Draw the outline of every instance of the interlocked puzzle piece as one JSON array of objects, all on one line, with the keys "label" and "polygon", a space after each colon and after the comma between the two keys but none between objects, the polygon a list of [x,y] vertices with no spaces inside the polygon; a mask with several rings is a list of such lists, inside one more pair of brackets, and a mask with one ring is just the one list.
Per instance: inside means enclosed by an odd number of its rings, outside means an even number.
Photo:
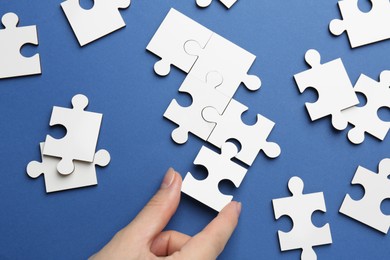
[{"label": "interlocked puzzle piece", "polygon": [[388,178],[390,175],[390,159],[388,158],[382,160],[379,165],[379,173],[377,174],[363,167],[359,166],[352,181],[352,184],[359,184],[363,186],[365,191],[364,197],[358,201],[353,200],[348,194],[345,197],[339,212],[348,216],[377,230],[387,234],[390,224],[390,216],[382,213],[381,208],[381,203],[386,199],[390,199],[390,181]]},{"label": "interlocked puzzle piece", "polygon": [[332,240],[329,224],[328,223],[319,228],[313,225],[311,219],[312,214],[316,211],[326,212],[326,208],[323,193],[321,192],[307,194],[303,194],[304,183],[300,178],[295,176],[290,179],[288,185],[289,189],[293,196],[284,198],[274,199],[272,201],[274,210],[275,218],[278,219],[282,216],[287,215],[292,219],[294,225],[291,231],[289,232],[278,231],[278,235],[280,244],[281,251],[284,251],[302,248],[301,260],[317,259],[316,254],[312,247],[320,245],[331,244]]},{"label": "interlocked puzzle piece", "polygon": [[294,75],[295,80],[301,93],[310,87],[316,89],[319,95],[318,101],[314,103],[306,103],[306,107],[312,121],[316,120],[329,115],[332,115],[332,124],[336,129],[341,130],[345,129],[348,124],[342,115],[341,111],[356,105],[360,102],[359,101],[353,89],[353,87],[341,59],[340,58],[323,64],[321,64],[321,57],[317,50],[311,49],[306,52],[305,57],[306,62],[313,68]]},{"label": "interlocked puzzle piece", "polygon": [[85,95],[78,94],[73,97],[72,100],[73,109],[58,107],[53,107],[50,123],[50,126],[59,125],[63,125],[67,131],[66,136],[58,140],[48,135],[47,134],[43,154],[46,155],[62,158],[57,167],[58,171],[62,174],[68,174],[72,173],[74,169],[73,160],[78,160],[88,162],[93,162],[102,118],[102,114],[84,111],[88,104],[88,99]]},{"label": "interlocked puzzle piece", "polygon": [[[211,4],[212,0],[196,0],[197,5],[201,7],[207,7]],[[230,7],[238,1],[236,0],[220,0],[227,8],[232,8]]]},{"label": "interlocked puzzle piece", "polygon": [[86,10],[81,7],[78,0],[68,0],[61,3],[61,6],[77,38],[80,46],[83,46],[94,41],[115,31],[126,26],[126,25],[118,9],[124,9],[129,7],[131,0],[94,0],[94,5],[92,9]]},{"label": "interlocked puzzle piece", "polygon": [[96,154],[93,162],[75,162],[75,169],[73,173],[68,175],[60,174],[57,170],[57,165],[59,162],[58,158],[43,155],[44,143],[40,143],[42,162],[33,161],[28,164],[27,171],[28,175],[32,178],[36,178],[42,174],[44,175],[46,191],[47,193],[71,189],[95,185],[97,184],[96,170],[95,167],[97,165],[102,167],[107,166],[110,161],[110,154],[105,150],[99,150]]},{"label": "interlocked puzzle piece", "polygon": [[208,171],[208,175],[206,179],[200,180],[195,179],[189,171],[186,176],[182,185],[182,192],[190,196],[217,211],[220,211],[232,200],[233,196],[224,194],[219,191],[218,184],[223,180],[229,180],[238,188],[246,174],[247,170],[230,160],[238,153],[237,147],[232,143],[225,143],[222,147],[221,154],[216,153],[209,149],[203,146],[201,149],[194,162],[195,165],[202,165],[206,167]]},{"label": "interlocked puzzle piece", "polygon": [[281,150],[278,144],[272,142],[268,142],[267,139],[271,132],[275,124],[275,123],[263,116],[258,114],[256,124],[249,126],[243,123],[241,119],[241,116],[248,108],[234,99],[232,99],[222,115],[212,107],[205,108],[202,113],[203,117],[206,121],[216,123],[215,127],[208,139],[209,142],[218,147],[221,148],[224,143],[230,139],[235,139],[241,143],[241,149],[236,156],[236,158],[248,165],[251,166],[261,149],[268,157],[274,158],[280,155]]},{"label": "interlocked puzzle piece", "polygon": [[17,27],[19,20],[18,16],[13,13],[8,13],[2,16],[2,23],[6,29],[0,29],[0,41],[1,45],[0,50],[0,78],[6,78],[30,75],[41,74],[40,58],[38,54],[27,58],[21,55],[20,50],[24,44],[29,44],[38,45],[37,29],[35,25],[33,26]]},{"label": "interlocked puzzle piece", "polygon": [[390,122],[382,121],[378,116],[378,109],[386,107],[390,109],[390,70],[382,72],[380,76],[380,83],[362,74],[359,78],[354,89],[357,92],[363,93],[367,99],[366,105],[362,107],[352,107],[343,111],[342,112],[343,117],[350,123],[356,126],[348,132],[348,137],[352,143],[359,144],[363,142],[365,138],[365,132],[370,134],[381,140],[384,140],[390,128]]},{"label": "interlocked puzzle piece", "polygon": [[172,132],[172,138],[176,143],[181,144],[185,143],[188,139],[188,133],[190,132],[206,141],[211,133],[215,126],[215,123],[208,122],[203,119],[202,112],[205,107],[212,106],[220,113],[223,113],[229,102],[230,98],[217,91],[216,87],[220,85],[223,80],[220,74],[216,72],[211,72],[205,78],[206,82],[192,76],[188,75],[179,90],[181,92],[185,92],[191,95],[192,99],[192,104],[187,107],[180,106],[176,100],[172,100],[164,115],[164,117],[174,122],[180,126]]},{"label": "interlocked puzzle piece", "polygon": [[253,91],[259,89],[261,85],[260,79],[256,76],[247,74],[254,61],[256,56],[252,54],[226,39],[217,34],[213,34],[205,47],[203,48],[195,41],[187,41],[185,45],[185,49],[188,54],[197,56],[198,58],[191,70],[190,74],[199,78],[204,78],[207,73],[211,71],[218,71],[223,77],[224,81],[217,89],[229,97],[233,97],[240,84],[244,83],[247,88]]},{"label": "interlocked puzzle piece", "polygon": [[347,32],[352,49],[353,48],[380,41],[390,39],[390,30],[389,26],[390,22],[390,4],[389,0],[371,0],[372,8],[369,12],[361,12],[358,6],[358,0],[343,0],[338,2],[338,4],[343,20],[335,19],[331,21],[329,28],[332,34],[336,35],[340,35],[345,31]]},{"label": "interlocked puzzle piece", "polygon": [[183,14],[172,8],[167,15],[164,20],[147,46],[147,50],[153,53],[162,59],[155,64],[154,69],[157,74],[161,76],[165,76],[169,74],[171,65],[173,65],[187,73],[188,73],[196,61],[197,57],[189,55],[185,52],[184,47],[185,43],[190,40],[195,40],[203,49],[213,33],[213,32]]}]

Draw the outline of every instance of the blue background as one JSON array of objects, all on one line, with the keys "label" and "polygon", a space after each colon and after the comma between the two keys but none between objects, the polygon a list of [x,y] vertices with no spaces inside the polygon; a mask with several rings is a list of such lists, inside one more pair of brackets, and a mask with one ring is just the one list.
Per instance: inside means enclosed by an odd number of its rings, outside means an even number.
[{"label": "blue background", "polygon": [[[292,223],[287,217],[274,221],[271,199],[289,196],[287,185],[288,179],[296,174],[304,180],[306,193],[324,191],[327,213],[314,213],[313,222],[320,226],[329,221],[334,244],[315,248],[319,259],[385,259],[390,252],[389,237],[338,213],[339,208],[346,193],[358,199],[363,193],[363,189],[349,185],[359,164],[376,172],[380,160],[389,156],[389,137],[382,142],[368,136],[363,144],[357,146],[350,143],[346,137],[347,131],[337,131],[332,128],[329,118],[311,122],[304,106],[305,101],[316,101],[316,93],[307,91],[301,96],[292,76],[308,68],[304,60],[304,53],[311,48],[317,49],[325,62],[341,57],[354,85],[361,72],[376,80],[382,70],[389,69],[390,43],[386,41],[351,50],[346,34],[334,38],[327,29],[330,20],[341,17],[335,0],[320,1],[306,0],[293,1],[277,0],[268,1],[240,0],[229,10],[216,0],[206,9],[197,8],[194,0],[134,0],[129,9],[120,11],[128,26],[85,47],[80,47],[60,7],[61,0],[45,1],[18,0],[0,2],[0,16],[10,11],[19,15],[21,26],[38,25],[39,47],[25,46],[21,52],[28,56],[38,52],[41,58],[42,75],[0,80],[0,167],[1,171],[0,192],[0,259],[78,259],[85,258],[100,249],[117,231],[131,220],[156,191],[168,166],[172,166],[184,176],[189,171],[205,176],[206,170],[193,167],[193,161],[202,145],[211,146],[192,135],[184,146],[175,144],[169,136],[176,125],[162,118],[163,113],[173,98],[179,98],[183,104],[190,104],[190,99],[183,98],[177,91],[186,74],[174,68],[167,77],[158,77],[152,67],[159,58],[145,50],[146,46],[171,7],[178,10],[257,56],[250,72],[262,78],[262,89],[256,92],[249,92],[242,86],[234,98],[251,108],[243,117],[245,123],[254,123],[256,113],[261,113],[277,123],[269,139],[278,142],[283,150],[281,156],[273,161],[260,154],[248,172],[240,188],[235,189],[225,183],[220,186],[224,192],[233,194],[235,199],[244,203],[239,225],[220,259],[299,259],[301,251],[280,252],[276,230],[289,231]],[[44,140],[47,133],[59,138],[66,132],[60,127],[48,127],[53,105],[69,107],[71,98],[78,93],[84,93],[91,100],[87,110],[104,113],[98,146],[111,152],[112,161],[108,167],[97,169],[99,186],[48,194],[45,193],[43,176],[33,180],[26,175],[25,167],[31,160],[40,160],[39,143]],[[183,194],[180,206],[168,227],[192,235],[197,233],[217,214],[213,211]],[[360,0],[362,10],[369,10],[368,0]],[[382,111],[382,117],[390,121],[389,111]],[[388,204],[384,203],[383,210],[389,214]],[[92,5],[86,0],[82,4],[87,7]]]}]

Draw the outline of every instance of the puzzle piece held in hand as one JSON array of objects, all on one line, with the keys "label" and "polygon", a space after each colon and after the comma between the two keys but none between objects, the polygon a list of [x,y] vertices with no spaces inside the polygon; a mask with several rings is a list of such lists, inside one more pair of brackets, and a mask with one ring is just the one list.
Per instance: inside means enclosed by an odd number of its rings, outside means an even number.
[{"label": "puzzle piece held in hand", "polygon": [[67,131],[66,136],[61,139],[55,139],[47,134],[43,154],[46,155],[62,158],[57,168],[61,174],[68,174],[72,173],[74,169],[73,160],[76,160],[88,162],[93,162],[102,118],[102,114],[84,111],[88,104],[88,99],[85,95],[78,94],[73,97],[72,100],[73,109],[58,107],[53,107],[50,123],[50,126],[59,125],[63,125]]},{"label": "puzzle piece held in hand", "polygon": [[128,8],[130,4],[130,0],[94,0],[94,5],[90,10],[86,10],[81,7],[78,0],[67,0],[61,3],[61,6],[79,42],[80,46],[83,46],[94,41],[115,31],[126,26],[126,25],[118,9],[123,9]]},{"label": "puzzle piece held in hand", "polygon": [[232,200],[233,196],[224,194],[219,191],[218,185],[223,180],[229,180],[238,188],[246,174],[247,170],[230,160],[238,153],[237,147],[232,143],[227,142],[223,145],[221,150],[221,154],[216,153],[209,149],[203,146],[201,149],[194,162],[195,165],[202,165],[206,167],[208,171],[208,175],[206,179],[200,180],[195,179],[189,171],[182,183],[182,192],[190,196],[217,211],[220,211]]},{"label": "puzzle piece held in hand", "polygon": [[241,116],[248,108],[234,99],[232,99],[223,114],[221,115],[212,107],[206,107],[202,113],[203,117],[206,121],[216,123],[215,127],[208,139],[209,142],[218,147],[221,148],[224,143],[230,139],[235,139],[241,143],[241,149],[236,156],[236,158],[248,165],[251,166],[261,149],[269,158],[274,158],[280,156],[281,150],[278,144],[272,142],[268,142],[267,139],[271,132],[275,124],[275,123],[263,116],[258,114],[256,124],[249,126],[243,123],[241,119]]},{"label": "puzzle piece held in hand", "polygon": [[319,95],[318,101],[314,103],[306,103],[306,107],[310,116],[312,121],[316,120],[329,115],[332,115],[332,124],[336,129],[341,130],[345,129],[349,123],[344,118],[341,113],[342,110],[346,109],[358,104],[359,102],[347,73],[341,59],[340,58],[323,64],[321,64],[321,56],[316,50],[312,49],[306,52],[305,57],[306,62],[313,68],[294,75],[295,80],[301,93],[310,87],[316,89]]},{"label": "puzzle piece held in hand", "polygon": [[37,29],[35,25],[33,26],[17,27],[19,20],[18,16],[13,13],[8,13],[2,16],[2,23],[6,29],[0,29],[0,41],[1,45],[0,50],[0,78],[7,78],[30,75],[41,74],[40,58],[38,54],[27,58],[21,55],[20,50],[24,44],[38,45]]},{"label": "puzzle piece held in hand", "polygon": [[348,216],[377,230],[386,234],[390,226],[390,216],[382,213],[381,208],[381,203],[386,199],[390,199],[390,181],[388,178],[390,175],[390,158],[381,160],[379,167],[379,173],[377,174],[363,167],[359,166],[352,181],[352,184],[359,184],[363,186],[365,191],[364,197],[360,200],[356,201],[351,198],[348,194],[345,197],[339,212]]},{"label": "puzzle piece held in hand", "polygon": [[75,169],[72,174],[66,175],[60,174],[57,170],[57,165],[59,162],[58,158],[43,155],[42,153],[44,149],[44,143],[40,143],[42,162],[33,161],[28,164],[27,169],[27,173],[32,178],[36,178],[42,174],[44,174],[45,185],[47,193],[71,189],[95,185],[97,184],[96,170],[95,167],[97,165],[102,167],[107,166],[110,161],[110,154],[105,150],[99,150],[94,157],[94,162],[75,162]]},{"label": "puzzle piece held in hand", "polygon": [[317,259],[316,254],[312,247],[320,245],[331,244],[332,240],[329,224],[327,224],[320,228],[313,225],[311,219],[313,212],[318,211],[326,212],[326,208],[323,194],[322,192],[307,194],[303,194],[304,183],[300,178],[295,176],[290,179],[288,185],[289,189],[292,194],[292,197],[281,198],[272,200],[276,220],[285,215],[291,217],[293,224],[293,229],[289,232],[278,231],[278,235],[280,244],[281,251],[284,251],[302,248],[301,260]]},{"label": "puzzle piece held in hand", "polygon": [[390,22],[390,4],[389,0],[371,0],[372,4],[372,9],[368,12],[361,12],[358,6],[358,0],[343,0],[338,2],[338,5],[343,18],[343,20],[335,19],[331,21],[329,28],[332,34],[336,35],[340,35],[345,31],[347,32],[351,47],[353,48],[380,41],[390,39],[390,30],[389,26]]},{"label": "puzzle piece held in hand", "polygon": [[[211,4],[212,0],[196,0],[197,5],[201,7],[207,7]],[[238,1],[236,0],[220,0],[227,8],[232,8],[230,7]]]},{"label": "puzzle piece held in hand", "polygon": [[381,140],[384,140],[390,128],[390,122],[382,121],[378,116],[378,110],[385,107],[390,109],[390,70],[385,70],[380,75],[380,83],[362,74],[359,78],[354,88],[355,92],[359,92],[365,95],[367,99],[366,105],[361,107],[352,107],[341,112],[343,116],[349,123],[354,124],[354,128],[349,131],[348,137],[351,142],[355,144],[359,144],[363,142],[365,138],[365,132],[370,134]]},{"label": "puzzle piece held in hand", "polygon": [[190,40],[196,41],[203,49],[209,40],[213,32],[186,16],[171,7],[169,12],[149,43],[147,47],[147,50],[162,58],[154,65],[154,69],[157,74],[161,76],[165,76],[169,74],[171,65],[173,65],[185,72],[188,73],[196,61],[197,57],[189,55],[185,52],[184,47],[185,43]]}]

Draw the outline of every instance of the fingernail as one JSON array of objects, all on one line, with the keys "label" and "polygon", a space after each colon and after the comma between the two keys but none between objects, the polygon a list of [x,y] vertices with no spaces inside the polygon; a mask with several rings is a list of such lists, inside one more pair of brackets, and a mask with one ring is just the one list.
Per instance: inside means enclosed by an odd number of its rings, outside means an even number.
[{"label": "fingernail", "polygon": [[170,187],[173,182],[175,176],[175,172],[171,167],[167,172],[161,184],[161,189],[166,189]]},{"label": "fingernail", "polygon": [[236,204],[236,208],[238,215],[240,215],[242,207],[242,203],[241,202],[237,202]]}]

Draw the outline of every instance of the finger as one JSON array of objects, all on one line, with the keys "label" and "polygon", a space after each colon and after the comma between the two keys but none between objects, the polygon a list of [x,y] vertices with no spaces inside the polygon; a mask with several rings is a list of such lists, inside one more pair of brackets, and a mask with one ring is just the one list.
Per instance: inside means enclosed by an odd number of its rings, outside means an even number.
[{"label": "finger", "polygon": [[[241,211],[241,203],[237,202],[230,202],[218,215],[215,219],[211,222],[199,233],[190,240],[187,244],[183,246],[182,250],[180,251],[180,255],[188,259],[216,259],[223,250],[226,244],[231,236],[237,225],[239,216]],[[201,248],[203,250],[198,250]]]},{"label": "finger", "polygon": [[151,252],[157,256],[168,256],[181,249],[185,243],[186,244],[189,241],[191,237],[185,234],[174,231],[165,231],[161,233],[154,239],[154,240],[150,248]]}]

